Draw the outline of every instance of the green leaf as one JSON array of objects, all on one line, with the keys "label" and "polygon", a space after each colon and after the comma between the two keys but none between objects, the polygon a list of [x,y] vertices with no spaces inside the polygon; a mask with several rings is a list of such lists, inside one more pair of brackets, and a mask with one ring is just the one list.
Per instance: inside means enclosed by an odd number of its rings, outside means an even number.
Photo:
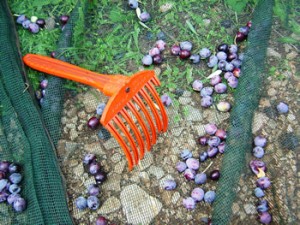
[{"label": "green leaf", "polygon": [[186,20],[186,23],[188,27],[194,34],[198,35],[194,27],[189,20]]},{"label": "green leaf", "polygon": [[123,22],[127,21],[127,17],[125,13],[124,15],[120,10],[112,9],[114,10],[111,10],[109,14],[109,18],[110,22],[116,23]]}]

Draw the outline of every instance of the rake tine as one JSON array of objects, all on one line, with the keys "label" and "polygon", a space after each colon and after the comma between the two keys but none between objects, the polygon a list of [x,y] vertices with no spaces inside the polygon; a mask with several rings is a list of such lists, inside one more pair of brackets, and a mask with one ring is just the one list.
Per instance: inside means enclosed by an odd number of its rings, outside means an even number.
[{"label": "rake tine", "polygon": [[144,155],[144,143],[142,139],[141,135],[139,131],[135,125],[134,122],[126,110],[123,108],[120,112],[120,113],[128,123],[130,126],[130,127],[133,131],[136,138],[138,142],[138,145],[140,150],[139,159],[142,159]]},{"label": "rake tine", "polygon": [[[163,132],[166,132],[168,124],[168,119],[165,108],[161,101],[161,100],[153,86],[148,83],[147,82],[146,86],[149,90],[151,94],[152,94],[156,101],[159,106],[160,111],[162,116],[163,122]],[[156,79],[155,77],[154,81]]]},{"label": "rake tine", "polygon": [[157,111],[152,100],[149,95],[144,89],[143,87],[140,91],[140,93],[146,101],[147,103],[150,107],[155,119],[158,130],[161,131],[162,129],[162,123],[160,119],[160,116],[159,116]]},{"label": "rake tine", "polygon": [[134,141],[131,135],[128,131],[124,124],[118,115],[116,115],[113,119],[114,122],[118,125],[121,130],[125,135],[127,139],[128,139],[133,151],[135,162],[135,166],[138,162],[138,151],[134,143]]},{"label": "rake tine", "polygon": [[[150,136],[146,126],[143,120],[139,114],[138,113],[135,107],[131,101],[130,100],[127,104],[128,107],[137,119],[139,124],[140,124],[144,133],[145,139],[146,137],[147,145],[147,150],[149,151],[151,147],[150,138]],[[143,158],[142,156],[141,158]]]},{"label": "rake tine", "polygon": [[124,141],[119,133],[110,122],[105,127],[115,138],[119,143],[124,151],[126,157],[128,162],[128,167],[130,171],[131,171],[133,167],[133,163],[132,158],[130,151],[128,147]]},{"label": "rake tine", "polygon": [[133,98],[138,105],[142,110],[144,114],[145,115],[147,120],[150,125],[152,136],[151,142],[153,146],[156,142],[156,137],[157,139],[155,127],[151,117],[148,111],[144,105],[144,104],[138,95],[135,95]]}]

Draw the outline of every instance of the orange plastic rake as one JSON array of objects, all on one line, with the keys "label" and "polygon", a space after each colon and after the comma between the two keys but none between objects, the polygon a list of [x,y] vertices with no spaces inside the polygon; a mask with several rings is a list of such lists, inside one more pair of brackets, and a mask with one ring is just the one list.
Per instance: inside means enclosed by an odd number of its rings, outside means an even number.
[{"label": "orange plastic rake", "polygon": [[101,117],[100,123],[116,138],[123,150],[128,161],[128,166],[130,171],[143,157],[145,148],[150,151],[151,146],[155,144],[157,139],[157,132],[164,132],[167,130],[168,120],[165,109],[154,87],[160,85],[159,81],[152,70],[147,70],[139,72],[129,77],[122,75],[105,75],[96,73],[62,61],[41,55],[28,54],[22,58],[26,65],[36,70],[52,75],[68,79],[94,87],[98,89],[110,98]]}]

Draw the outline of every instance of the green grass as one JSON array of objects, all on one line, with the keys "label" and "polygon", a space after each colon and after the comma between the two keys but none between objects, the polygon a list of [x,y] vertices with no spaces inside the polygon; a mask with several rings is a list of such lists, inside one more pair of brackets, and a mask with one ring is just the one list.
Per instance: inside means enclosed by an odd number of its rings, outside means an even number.
[{"label": "green grass", "polygon": [[[161,85],[158,89],[160,94],[167,93],[176,101],[177,95],[173,92],[179,88],[192,91],[191,84],[193,80],[199,79],[206,84],[209,80],[205,78],[213,71],[206,66],[206,61],[202,60],[200,64],[194,65],[187,60],[182,60],[169,54],[169,49],[172,45],[181,41],[191,41],[193,45],[193,53],[198,53],[201,48],[208,47],[214,54],[217,45],[221,43],[232,44],[234,35],[239,26],[244,25],[248,18],[243,15],[251,14],[251,8],[247,7],[243,13],[237,14],[221,1],[203,1],[193,0],[171,1],[163,0],[158,2],[154,1],[144,1],[140,5],[141,11],[149,11],[152,20],[146,23],[146,27],[139,23],[135,10],[130,10],[127,6],[125,1],[110,1],[106,0],[98,1],[89,1],[88,14],[80,15],[81,19],[75,27],[73,46],[64,50],[64,54],[70,58],[71,63],[93,71],[105,74],[121,74],[130,75],[138,71],[142,66],[141,59],[155,43],[157,34],[163,30],[167,38],[166,42],[168,47],[163,54],[164,58],[160,77]],[[34,15],[42,18],[53,17],[57,18],[63,14],[70,14],[76,3],[70,0],[56,0],[39,4],[30,4],[30,0],[14,0],[10,4],[13,13],[18,14],[22,13],[30,17]],[[49,55],[51,51],[55,50],[61,31],[59,26],[53,30],[43,30],[36,35],[32,34],[18,25],[18,29],[21,45],[22,54],[31,53]],[[41,73],[29,69],[29,77],[34,87],[38,89]],[[79,85],[73,82],[67,82],[65,87],[73,91],[86,91],[83,85]],[[221,26],[220,22],[225,19],[231,19],[233,23],[232,27],[228,30]],[[173,3],[173,8],[166,12],[160,12],[160,7],[167,2]],[[204,20],[210,20],[210,24],[206,26]],[[146,69],[155,69],[154,65]],[[230,93],[234,91],[229,89]]]}]

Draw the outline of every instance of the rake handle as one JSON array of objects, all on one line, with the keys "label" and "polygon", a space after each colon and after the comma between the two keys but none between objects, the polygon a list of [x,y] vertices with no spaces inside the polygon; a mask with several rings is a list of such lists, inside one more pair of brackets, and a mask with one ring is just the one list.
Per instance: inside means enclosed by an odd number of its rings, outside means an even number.
[{"label": "rake handle", "polygon": [[122,75],[106,75],[93,72],[60,60],[55,59],[45,56],[33,54],[28,54],[23,57],[24,63],[28,66],[35,70],[62,78],[64,78],[84,84],[90,86],[97,88],[107,96],[111,96],[117,92],[123,85],[127,83],[128,79]]}]

